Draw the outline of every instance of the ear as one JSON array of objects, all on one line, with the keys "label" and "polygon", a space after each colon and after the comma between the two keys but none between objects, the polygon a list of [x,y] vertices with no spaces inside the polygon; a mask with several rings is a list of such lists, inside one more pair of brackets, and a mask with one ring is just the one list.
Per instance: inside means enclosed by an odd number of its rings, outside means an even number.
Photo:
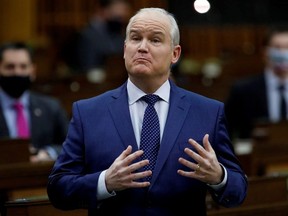
[{"label": "ear", "polygon": [[172,55],[171,63],[173,64],[177,62],[180,57],[181,53],[181,46],[179,45],[178,45],[174,46],[174,47]]},{"label": "ear", "polygon": [[126,41],[124,41],[124,49],[123,58],[125,59],[126,46]]}]

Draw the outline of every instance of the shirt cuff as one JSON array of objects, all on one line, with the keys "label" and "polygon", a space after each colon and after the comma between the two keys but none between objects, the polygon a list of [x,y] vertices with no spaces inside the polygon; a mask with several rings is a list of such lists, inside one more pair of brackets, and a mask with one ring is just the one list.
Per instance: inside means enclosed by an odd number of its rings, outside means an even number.
[{"label": "shirt cuff", "polygon": [[224,177],[222,181],[223,182],[219,182],[221,183],[214,185],[210,184],[206,184],[214,190],[217,191],[221,189],[226,185],[227,181],[227,171],[225,167],[221,164],[219,163],[221,167],[222,168],[224,173]]},{"label": "shirt cuff", "polygon": [[49,156],[52,160],[56,160],[58,156],[56,150],[54,149],[50,146],[46,146],[45,149]]},{"label": "shirt cuff", "polygon": [[116,195],[115,191],[114,191],[111,193],[109,193],[106,187],[105,180],[105,176],[106,170],[102,172],[101,173],[98,179],[97,190],[97,198],[98,200],[102,200]]}]

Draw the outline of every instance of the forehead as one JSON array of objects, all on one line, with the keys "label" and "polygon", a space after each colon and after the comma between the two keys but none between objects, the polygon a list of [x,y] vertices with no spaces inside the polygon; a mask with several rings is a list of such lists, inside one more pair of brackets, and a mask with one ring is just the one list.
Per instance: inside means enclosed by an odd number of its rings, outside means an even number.
[{"label": "forehead", "polygon": [[136,15],[134,20],[131,22],[131,26],[130,31],[152,32],[157,32],[165,34],[169,34],[170,30],[171,27],[168,19],[165,15],[158,12],[143,12],[143,13]]},{"label": "forehead", "polygon": [[26,50],[22,49],[17,50],[13,49],[8,49],[3,52],[3,62],[30,62],[31,60],[29,54]]},{"label": "forehead", "polygon": [[128,4],[125,2],[119,1],[117,1],[113,3],[109,8],[109,10],[110,14],[114,16],[123,18],[128,19],[130,15],[130,8],[129,4]]},{"label": "forehead", "polygon": [[279,46],[283,45],[288,46],[288,32],[282,32],[284,33],[279,33],[275,34],[271,37],[270,44],[270,45],[275,46]]}]

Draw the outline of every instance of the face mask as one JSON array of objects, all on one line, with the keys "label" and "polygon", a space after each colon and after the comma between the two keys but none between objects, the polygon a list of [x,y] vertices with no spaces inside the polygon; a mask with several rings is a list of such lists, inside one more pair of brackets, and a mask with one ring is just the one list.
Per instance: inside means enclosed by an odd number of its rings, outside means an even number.
[{"label": "face mask", "polygon": [[112,18],[108,20],[107,19],[107,23],[108,31],[112,33],[121,33],[123,26],[123,24],[120,19],[121,18],[115,17],[113,18]]},{"label": "face mask", "polygon": [[270,48],[268,52],[268,56],[270,61],[272,64],[274,68],[282,70],[288,70],[288,50],[281,50],[274,48]]},{"label": "face mask", "polygon": [[0,75],[0,85],[5,92],[9,95],[14,98],[19,98],[23,93],[25,91],[30,88],[31,83],[30,76],[6,76]]}]

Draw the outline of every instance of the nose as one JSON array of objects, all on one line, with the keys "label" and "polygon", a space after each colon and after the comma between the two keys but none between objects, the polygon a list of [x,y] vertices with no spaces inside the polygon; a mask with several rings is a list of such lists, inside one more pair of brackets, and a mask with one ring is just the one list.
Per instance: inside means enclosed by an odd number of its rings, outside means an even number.
[{"label": "nose", "polygon": [[15,70],[14,71],[15,75],[19,75],[23,72],[22,71],[21,67],[17,66],[15,66]]},{"label": "nose", "polygon": [[139,45],[138,50],[140,52],[147,52],[148,50],[148,46],[147,42],[149,42],[145,39],[143,39]]},{"label": "nose", "polygon": [[14,71],[14,75],[20,76],[23,75],[23,69],[19,66],[17,66],[19,65],[15,66],[13,73]]}]

